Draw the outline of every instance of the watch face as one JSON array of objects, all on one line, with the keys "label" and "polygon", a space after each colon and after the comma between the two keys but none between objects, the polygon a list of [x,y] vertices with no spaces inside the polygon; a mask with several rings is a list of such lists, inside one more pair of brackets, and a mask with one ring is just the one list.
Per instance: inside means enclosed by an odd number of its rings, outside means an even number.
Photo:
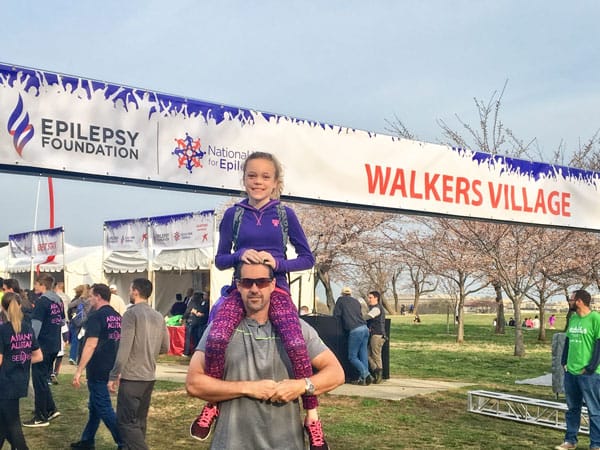
[{"label": "watch face", "polygon": [[313,395],[315,390],[315,387],[309,378],[307,378],[305,379],[306,385],[306,394],[311,395]]}]

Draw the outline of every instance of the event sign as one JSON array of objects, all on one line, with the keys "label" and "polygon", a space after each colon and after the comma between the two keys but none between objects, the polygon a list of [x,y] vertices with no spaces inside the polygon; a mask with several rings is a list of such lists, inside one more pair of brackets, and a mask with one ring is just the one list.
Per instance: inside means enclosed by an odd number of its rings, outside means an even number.
[{"label": "event sign", "polygon": [[590,229],[597,229],[600,222],[600,204],[597,200],[599,173],[491,155],[475,151],[416,141],[281,115],[216,104],[93,80],[33,69],[0,64],[0,170],[45,172],[58,176],[108,178],[116,181],[227,194],[240,192],[242,166],[247,156],[254,151],[272,152],[284,165],[286,197],[335,205],[343,204],[384,209]]},{"label": "event sign", "polygon": [[147,248],[148,243],[147,222],[146,218],[134,219],[108,221],[104,221],[104,248],[110,251],[135,251]]},{"label": "event sign", "polygon": [[35,231],[9,235],[9,242],[11,258],[16,259],[26,259],[35,263],[46,261],[49,257],[53,257],[63,254],[63,228],[59,227],[51,229]]},{"label": "event sign", "polygon": [[156,251],[170,249],[212,248],[213,244],[213,224],[214,216],[212,211],[201,213],[193,213],[155,217],[149,219],[150,232],[152,237],[152,246]]},{"label": "event sign", "polygon": [[105,239],[104,246],[107,251],[146,251],[150,244],[155,252],[170,249],[213,248],[214,222],[214,210],[206,211],[144,218],[109,221],[104,221]]}]

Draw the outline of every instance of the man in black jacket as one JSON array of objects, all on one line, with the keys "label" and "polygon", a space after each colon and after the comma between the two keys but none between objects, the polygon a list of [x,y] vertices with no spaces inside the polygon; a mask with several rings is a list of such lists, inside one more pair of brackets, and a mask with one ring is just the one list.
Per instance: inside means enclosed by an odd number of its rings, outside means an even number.
[{"label": "man in black jacket", "polygon": [[374,378],[374,383],[380,383],[382,380],[382,372],[383,368],[382,357],[382,349],[385,342],[385,311],[381,302],[381,294],[377,291],[370,291],[367,298],[369,310],[367,317],[367,325],[370,331],[369,350],[369,365]]},{"label": "man in black jacket", "polygon": [[186,333],[184,349],[184,355],[189,356],[193,354],[195,348],[207,327],[209,314],[209,300],[205,296],[203,292],[195,292],[189,302],[183,318],[186,324]]},{"label": "man in black jacket", "polygon": [[372,381],[368,365],[368,349],[369,331],[365,321],[362,316],[361,306],[358,300],[351,296],[352,292],[350,288],[344,287],[342,290],[342,295],[336,302],[333,315],[341,320],[341,324],[348,335],[348,357],[349,361],[356,369],[359,374],[359,378],[354,383],[361,385],[369,385]]}]

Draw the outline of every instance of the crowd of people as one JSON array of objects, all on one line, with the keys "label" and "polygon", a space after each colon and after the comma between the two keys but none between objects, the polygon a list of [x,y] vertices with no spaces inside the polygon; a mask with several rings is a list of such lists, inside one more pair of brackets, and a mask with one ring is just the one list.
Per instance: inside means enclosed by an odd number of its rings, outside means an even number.
[{"label": "crowd of people", "polygon": [[[208,293],[189,290],[175,299],[168,316],[179,316],[186,329],[184,354],[191,358],[186,383],[187,394],[207,401],[190,426],[190,436],[203,441],[212,435],[211,449],[254,448],[305,449],[305,435],[311,450],[329,449],[318,411],[318,396],[340,386],[348,376],[332,351],[321,341],[316,330],[300,317],[309,311],[295,309],[287,279],[290,272],[311,268],[315,261],[295,211],[278,201],[284,185],[281,164],[272,154],[259,152],[250,154],[243,165],[243,182],[247,198],[226,210],[219,226],[220,239],[214,264],[220,269],[235,269],[231,284],[223,288],[219,300],[209,309]],[[145,439],[146,423],[154,384],[157,356],[169,350],[169,336],[164,318],[147,303],[154,289],[149,279],[135,278],[130,286],[128,307],[112,285],[100,284],[76,286],[74,299],[68,300],[63,287],[46,274],[37,278],[33,293],[22,292],[14,280],[4,280],[0,334],[0,447],[6,438],[15,449],[27,449],[19,418],[19,398],[26,395],[30,371],[35,397],[35,415],[21,424],[26,427],[46,427],[61,415],[52,394],[51,383],[56,382],[65,343],[69,343],[69,363],[77,366],[71,383],[80,389],[85,372],[89,415],[79,440],[70,444],[73,449],[94,449],[97,429],[103,421],[119,449],[148,449]],[[349,288],[344,288],[334,310],[348,336],[348,358],[358,374],[351,381],[360,385],[383,382],[382,348],[386,340],[385,312],[379,291],[370,291],[364,310]],[[294,247],[296,256],[290,259],[287,254],[288,242]],[[111,403],[110,392],[117,392],[116,410]],[[305,414],[303,419],[298,405],[302,404]],[[15,358],[17,348],[22,356]]]},{"label": "crowd of people", "polygon": [[[115,293],[116,287],[104,284],[82,285],[75,288],[75,298],[70,301],[64,292],[64,284],[55,282],[52,276],[42,274],[35,281],[33,295],[21,289],[16,279],[1,279],[0,372],[0,449],[6,440],[14,450],[28,449],[22,427],[46,427],[61,414],[52,394],[51,385],[59,382],[57,376],[65,344],[70,344],[69,361],[77,367],[71,384],[78,389],[85,370],[89,397],[88,406],[89,416],[80,440],[69,444],[72,449],[94,449],[96,433],[101,421],[106,425],[119,449],[148,449],[145,442],[146,420],[155,378],[156,359],[159,353],[166,353],[169,345],[168,334],[161,314],[155,311],[147,302],[153,290],[151,282],[141,277],[132,281],[129,294],[130,304],[127,310],[122,299]],[[20,422],[19,399],[26,396],[31,378],[34,394],[34,412],[31,419]],[[116,392],[118,388],[116,412],[113,407],[109,391]]]}]

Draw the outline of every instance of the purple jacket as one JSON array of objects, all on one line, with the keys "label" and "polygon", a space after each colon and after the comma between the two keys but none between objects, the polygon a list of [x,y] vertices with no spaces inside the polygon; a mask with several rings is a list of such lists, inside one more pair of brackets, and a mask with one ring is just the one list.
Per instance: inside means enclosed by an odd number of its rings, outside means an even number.
[{"label": "purple jacket", "polygon": [[233,224],[236,206],[231,207],[225,211],[219,227],[220,237],[215,263],[216,267],[221,270],[231,268],[241,261],[242,254],[249,249],[269,252],[274,258],[276,262],[275,276],[277,286],[289,292],[289,288],[286,278],[288,272],[305,270],[313,267],[315,261],[302,228],[294,211],[290,207],[285,207],[288,221],[288,239],[293,246],[297,255],[296,259],[286,259],[283,244],[282,231],[276,206],[280,200],[272,200],[259,210],[249,205],[247,199],[237,204],[244,209],[239,228],[237,243],[238,251],[233,253]]}]

